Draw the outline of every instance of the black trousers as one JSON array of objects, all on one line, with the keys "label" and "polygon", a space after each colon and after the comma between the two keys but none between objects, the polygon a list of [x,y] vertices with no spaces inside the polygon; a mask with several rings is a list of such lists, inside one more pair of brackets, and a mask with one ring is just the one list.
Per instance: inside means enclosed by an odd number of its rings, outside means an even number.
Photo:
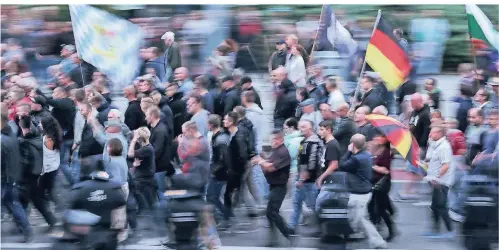
[{"label": "black trousers", "polygon": [[274,240],[276,239],[275,234],[276,233],[275,228],[276,228],[287,238],[289,237],[290,229],[285,221],[279,213],[282,204],[287,192],[286,184],[281,185],[271,185],[269,195],[267,207],[266,212],[266,216],[268,220],[270,228],[270,238]]},{"label": "black trousers", "polygon": [[[231,215],[233,214],[233,201],[232,203],[233,196],[236,190],[240,191],[242,177],[242,174],[241,174],[230,176],[226,186],[226,190],[224,196],[224,201],[225,211],[224,218],[225,220],[229,220]],[[239,195],[236,194],[237,198]]]},{"label": "black trousers", "polygon": [[46,195],[44,192],[45,190],[39,188],[38,184],[41,177],[38,175],[28,175],[23,177],[24,179],[23,185],[24,191],[21,199],[20,200],[22,206],[26,210],[28,206],[30,201],[32,202],[34,206],[40,213],[44,218],[49,225],[53,225],[56,223],[56,219],[54,215],[50,210],[47,202]]},{"label": "black trousers", "polygon": [[390,215],[392,210],[391,203],[388,193],[381,191],[373,190],[371,200],[368,205],[368,209],[370,217],[370,219],[374,224],[378,224],[382,218],[387,226],[390,233],[393,233],[393,222]]},{"label": "black trousers", "polygon": [[436,233],[440,231],[440,219],[442,219],[448,231],[452,231],[453,229],[452,222],[449,216],[448,212],[448,208],[447,199],[449,188],[445,186],[441,185],[434,185],[432,193],[432,201],[431,205],[433,222],[433,229]]},{"label": "black trousers", "polygon": [[141,212],[147,210],[150,212],[154,209],[154,206],[157,200],[157,192],[156,194],[157,187],[154,178],[150,178],[148,179],[138,179],[134,180],[136,197],[136,200],[138,204],[139,208]]}]

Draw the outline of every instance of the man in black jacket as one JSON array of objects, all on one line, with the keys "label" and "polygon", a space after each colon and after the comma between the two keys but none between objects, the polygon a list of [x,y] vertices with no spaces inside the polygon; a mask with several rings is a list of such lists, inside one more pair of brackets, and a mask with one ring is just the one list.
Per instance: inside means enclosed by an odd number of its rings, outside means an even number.
[{"label": "man in black jacket", "polygon": [[287,47],[285,42],[283,38],[277,42],[276,43],[276,51],[272,54],[270,58],[268,67],[269,73],[274,70],[281,66],[285,66],[286,62],[287,51]]},{"label": "man in black jacket", "polygon": [[356,106],[356,109],[362,106],[366,106],[370,108],[370,110],[372,110],[376,107],[381,105],[386,106],[387,106],[385,100],[384,102],[383,97],[374,87],[375,80],[372,77],[368,76],[364,76],[361,81],[361,87],[364,93],[361,99],[361,100],[360,104]]},{"label": "man in black jacket", "polygon": [[78,105],[79,111],[85,120],[85,124],[83,128],[80,144],[80,147],[78,151],[80,160],[81,159],[91,156],[96,156],[102,155],[104,149],[102,145],[95,139],[93,135],[92,126],[88,123],[88,119],[91,115],[92,107],[89,103],[83,103]]},{"label": "man in black jacket", "polygon": [[146,125],[145,119],[145,115],[143,113],[140,108],[140,100],[137,99],[137,92],[136,88],[132,85],[131,85],[124,88],[123,92],[125,97],[128,101],[128,106],[124,116],[125,116],[124,121],[128,127],[132,132],[138,128]]},{"label": "man in black jacket", "polygon": [[98,112],[97,118],[103,127],[104,123],[108,120],[108,114],[109,112],[112,108],[102,95],[98,95],[91,97],[89,100],[90,103]]},{"label": "man in black jacket", "polygon": [[21,160],[20,156],[19,143],[8,125],[8,119],[6,115],[2,114],[0,119],[1,137],[0,135],[1,147],[1,202],[13,216],[15,221],[19,228],[21,228],[24,235],[24,242],[30,242],[33,238],[33,231],[28,220],[25,212],[19,202],[18,189],[18,183],[22,171],[19,166]]},{"label": "man in black jacket", "polygon": [[38,183],[43,167],[43,141],[41,135],[32,123],[30,116],[23,116],[20,121],[20,127],[22,136],[18,138],[19,141],[22,171],[22,176],[19,185],[25,191],[23,197],[21,197],[21,204],[25,210],[31,200],[34,206],[41,214],[49,225],[51,231],[57,222],[55,217],[44,200],[45,194],[40,192]]},{"label": "man in black jacket", "polygon": [[252,161],[253,164],[257,164],[261,166],[270,187],[270,191],[266,214],[270,227],[270,232],[267,245],[267,247],[272,247],[276,246],[277,240],[275,229],[276,226],[282,234],[288,239],[292,230],[289,228],[285,221],[279,213],[280,208],[287,192],[286,188],[290,172],[291,158],[287,149],[284,143],[284,133],[278,130],[271,133],[271,142],[272,152],[270,157],[268,160],[264,160],[259,157],[255,157]]},{"label": "man in black jacket", "polygon": [[225,76],[221,81],[221,87],[223,90],[219,99],[219,103],[215,108],[215,112],[222,117],[224,117],[230,112],[237,106],[241,105],[240,95],[239,91],[235,88],[235,84],[232,76]]},{"label": "man in black jacket", "polygon": [[337,110],[334,112],[339,116],[339,120],[335,126],[334,125],[333,135],[338,141],[340,148],[340,152],[342,156],[347,152],[347,148],[350,143],[350,139],[356,132],[356,126],[353,120],[348,116],[348,112],[350,107],[347,103],[339,104]]},{"label": "man in black jacket", "polygon": [[362,228],[362,231],[366,233],[369,243],[372,248],[386,248],[386,243],[370,220],[367,217],[367,205],[371,198],[371,194],[372,186],[371,182],[373,162],[371,154],[365,150],[366,144],[366,137],[360,134],[356,134],[351,138],[351,142],[348,148],[348,152],[344,155],[340,161],[338,169],[340,171],[347,172],[347,185],[350,193],[348,203],[349,213],[355,217],[351,220],[359,223],[356,225],[352,225],[353,228]]},{"label": "man in black jacket", "polygon": [[[228,178],[228,171],[231,166],[231,160],[228,147],[230,138],[228,134],[221,128],[221,118],[217,115],[209,115],[208,126],[212,134],[211,141],[211,149],[212,155],[210,165],[211,178],[208,183],[207,194],[207,202],[208,202],[215,206],[215,218],[224,217],[226,212],[224,205],[221,203],[219,198],[222,191],[223,186],[226,185]],[[222,221],[218,228],[224,228],[228,227],[227,221]]]},{"label": "man in black jacket", "polygon": [[179,88],[178,84],[174,83],[170,83],[166,88],[166,95],[168,98],[168,104],[174,114],[173,119],[173,127],[174,131],[173,136],[175,138],[182,133],[182,126],[186,119],[186,103],[183,99],[183,93],[178,90]]},{"label": "man in black jacket", "polygon": [[368,143],[373,139],[376,134],[376,131],[373,125],[367,120],[366,116],[370,114],[370,112],[369,107],[365,106],[363,106],[356,109],[354,116],[354,122],[355,122],[357,126],[357,131],[355,132],[365,136]]},{"label": "man in black jacket", "polygon": [[248,76],[243,76],[240,81],[242,92],[247,91],[252,91],[255,95],[255,102],[263,111],[263,107],[261,103],[261,100],[257,91],[253,88],[252,83],[252,79]]},{"label": "man in black jacket", "polygon": [[234,112],[229,112],[225,117],[223,121],[224,126],[227,130],[230,136],[229,149],[229,153],[231,160],[231,167],[229,168],[228,175],[229,179],[227,185],[224,197],[224,204],[226,209],[225,220],[228,221],[232,212],[233,205],[232,204],[232,195],[237,188],[239,193],[240,190],[242,177],[249,158],[248,151],[248,141],[246,137],[247,132],[244,127],[237,127],[238,114]]},{"label": "man in black jacket", "polygon": [[151,92],[150,96],[153,100],[154,104],[160,109],[161,113],[160,112],[161,116],[160,119],[166,126],[168,130],[168,135],[171,136],[173,135],[173,112],[169,106],[168,103],[168,98],[164,96],[158,91],[155,90]]},{"label": "man in black jacket", "polygon": [[285,120],[289,118],[294,117],[298,101],[296,100],[296,96],[294,84],[287,78],[286,68],[282,67],[278,67],[274,72],[276,80],[279,84],[279,91],[278,96],[276,102],[274,113],[274,128],[278,129],[282,128]]},{"label": "man in black jacket", "polygon": [[398,108],[398,113],[399,115],[402,111],[402,104],[404,100],[405,96],[409,96],[417,92],[417,85],[411,81],[409,80],[408,80],[404,83],[403,83],[397,91],[398,93],[398,98],[397,96],[398,101],[398,105],[399,109]]},{"label": "man in black jacket", "polygon": [[160,119],[161,112],[157,107],[153,106],[146,111],[146,120],[149,125],[151,134],[150,138],[150,142],[154,149],[155,161],[156,166],[155,175],[156,182],[158,186],[157,193],[158,191],[158,198],[161,200],[163,197],[163,193],[167,189],[165,179],[167,175],[169,177],[175,174],[175,170],[171,162],[171,139],[168,133],[168,129],[165,123],[161,122]]},{"label": "man in black jacket", "polygon": [[424,103],[421,94],[417,93],[412,95],[410,100],[413,111],[409,122],[409,126],[411,131],[414,136],[418,141],[418,144],[422,152],[421,156],[426,154],[424,152],[427,146],[430,129],[431,122],[430,121],[430,109],[428,105]]}]

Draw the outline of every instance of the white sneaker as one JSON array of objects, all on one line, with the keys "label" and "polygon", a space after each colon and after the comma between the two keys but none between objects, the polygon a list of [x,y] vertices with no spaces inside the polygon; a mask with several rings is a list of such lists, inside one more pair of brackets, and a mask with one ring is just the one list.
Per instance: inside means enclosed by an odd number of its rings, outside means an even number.
[{"label": "white sneaker", "polygon": [[455,211],[449,210],[448,213],[450,218],[454,221],[462,223],[464,222],[465,218],[464,216],[454,212]]}]

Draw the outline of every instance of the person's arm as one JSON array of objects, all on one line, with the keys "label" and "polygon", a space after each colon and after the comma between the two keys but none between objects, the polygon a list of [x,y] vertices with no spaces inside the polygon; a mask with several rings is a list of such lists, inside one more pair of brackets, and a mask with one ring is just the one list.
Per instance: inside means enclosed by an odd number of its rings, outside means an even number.
[{"label": "person's arm", "polygon": [[106,134],[105,135],[104,129],[96,119],[92,118],[90,118],[88,122],[92,128],[93,134],[94,137],[97,142],[103,146],[104,146],[108,139],[109,139]]},{"label": "person's arm", "polygon": [[272,62],[274,57],[277,52],[275,52],[277,51],[273,52],[269,59],[268,66],[268,73],[270,74],[272,70]]},{"label": "person's arm", "polygon": [[357,159],[354,157],[352,157],[352,153],[349,148],[349,151],[344,155],[340,161],[338,169],[342,171],[348,172],[352,172],[352,169],[355,169],[358,164]]},{"label": "person's arm", "polygon": [[439,178],[447,173],[448,170],[450,165],[452,154],[452,149],[449,147],[442,150],[440,150],[439,155],[440,153],[439,157],[441,160],[442,167],[441,168],[438,176]]},{"label": "person's arm", "polygon": [[166,143],[164,143],[167,138],[167,134],[161,134],[163,133],[159,134],[152,139],[155,139],[150,141],[152,142],[150,142],[154,149],[155,153],[155,157],[156,159],[160,159],[163,156],[165,148],[164,145]]},{"label": "person's arm", "polygon": [[424,117],[424,119],[420,119],[419,123],[420,122],[422,122],[421,126],[423,127],[423,134],[422,138],[420,138],[422,145],[427,145],[428,141],[429,134],[430,130],[430,127],[431,123],[429,117]]},{"label": "person's arm", "polygon": [[[239,158],[245,161],[248,159],[248,151],[247,147],[246,138],[242,134],[240,135],[236,135],[236,138],[235,138],[237,141],[239,152]],[[239,131],[236,133],[240,133]]]},{"label": "person's arm", "polygon": [[311,146],[310,154],[309,158],[309,162],[308,162],[306,171],[308,172],[312,172],[315,171],[318,163],[317,161],[318,157],[318,145],[315,143],[309,146]]},{"label": "person's arm", "polygon": [[59,99],[47,98],[47,104],[55,108],[65,109],[69,109],[70,107],[66,101],[62,99]]},{"label": "person's arm", "polygon": [[135,136],[135,132],[134,135],[134,136],[130,143],[127,156],[130,158],[134,158],[135,156],[135,148],[137,141],[138,138]]},{"label": "person's arm", "polygon": [[261,161],[259,165],[267,172],[274,172],[286,166],[290,166],[291,162],[291,158],[288,151],[286,149],[284,154],[283,152],[280,156],[281,157],[277,157],[276,156],[277,160],[272,162],[270,161]]},{"label": "person's arm", "polygon": [[231,95],[227,96],[224,102],[224,116],[230,112],[231,112],[234,106],[235,102],[235,98]]}]

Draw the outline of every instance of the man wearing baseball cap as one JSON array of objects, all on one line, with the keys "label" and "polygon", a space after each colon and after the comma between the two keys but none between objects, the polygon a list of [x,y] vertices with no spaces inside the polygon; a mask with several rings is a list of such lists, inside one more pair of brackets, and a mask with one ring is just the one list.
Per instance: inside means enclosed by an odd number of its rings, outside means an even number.
[{"label": "man wearing baseball cap", "polygon": [[493,77],[489,79],[488,83],[491,87],[492,91],[492,94],[490,98],[490,102],[493,104],[495,108],[498,108],[499,106],[499,77]]},{"label": "man wearing baseball cap", "polygon": [[276,43],[276,51],[271,55],[268,66],[269,73],[274,70],[278,68],[280,66],[285,66],[286,60],[287,47],[284,39],[282,39],[277,42]]},{"label": "man wearing baseball cap", "polygon": [[173,72],[182,65],[181,61],[181,57],[180,50],[178,45],[175,41],[175,35],[172,31],[168,31],[160,38],[164,40],[165,48],[164,56],[165,76],[164,80],[165,79],[169,80],[172,76],[172,72]]}]

